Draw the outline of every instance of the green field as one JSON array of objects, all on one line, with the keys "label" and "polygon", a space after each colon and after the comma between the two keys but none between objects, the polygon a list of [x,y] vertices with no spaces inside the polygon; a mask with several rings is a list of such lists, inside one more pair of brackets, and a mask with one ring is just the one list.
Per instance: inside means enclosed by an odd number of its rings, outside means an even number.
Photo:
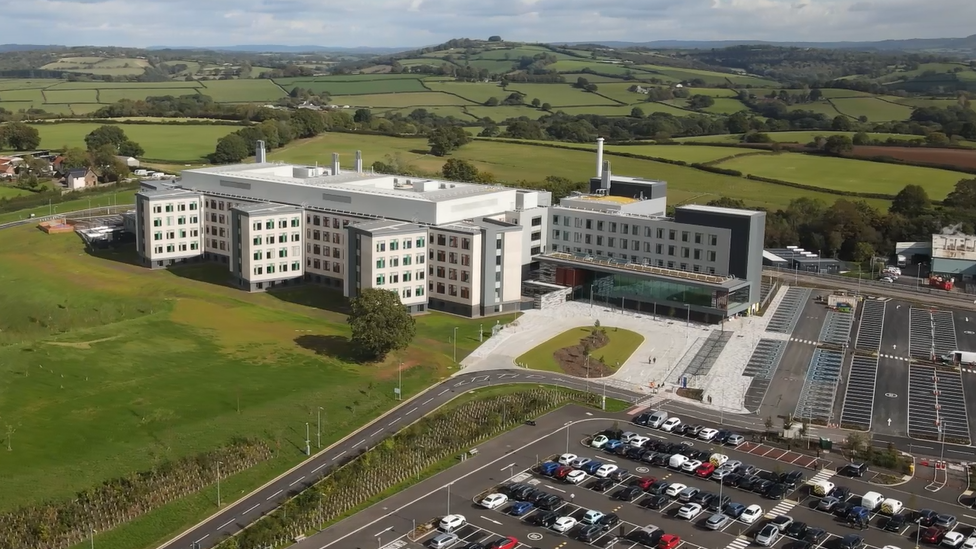
[{"label": "green field", "polygon": [[[444,117],[451,116],[455,118],[469,123],[475,121],[475,118],[469,115],[466,111],[466,107],[460,106],[434,106],[432,107],[409,107],[397,109],[390,109],[384,112],[397,113],[407,116],[419,108],[422,108],[428,112],[435,115]],[[481,127],[474,126],[470,129],[476,133],[481,131]]]},{"label": "green field", "polygon": [[811,111],[815,113],[822,114],[829,118],[833,118],[841,114],[837,110],[832,103],[824,100],[808,103],[799,103],[789,106],[788,109],[790,112],[799,110],[806,111]]},{"label": "green field", "polygon": [[14,197],[30,195],[31,193],[30,191],[14,187],[9,184],[0,184],[0,198],[14,198]]},{"label": "green field", "polygon": [[639,77],[644,76],[649,77],[649,75],[631,65],[616,64],[603,62],[596,60],[566,59],[562,59],[546,67],[561,73],[577,73],[585,69],[589,69],[597,73],[613,75],[624,75],[630,73],[634,73]]},{"label": "green field", "polygon": [[134,190],[118,192],[112,191],[95,194],[85,194],[83,198],[67,201],[57,204],[39,206],[7,213],[0,213],[0,224],[13,221],[28,219],[32,213],[38,217],[59,213],[63,213],[93,208],[97,208],[117,205],[134,204]]},{"label": "green field", "polygon": [[[237,126],[211,125],[158,125],[126,124],[120,126],[129,138],[139,143],[146,151],[145,158],[166,160],[179,163],[200,161],[206,153],[213,152],[217,139],[241,128]],[[93,123],[35,124],[41,135],[41,147],[59,148],[65,145],[85,148],[84,137],[102,124]]]},{"label": "green field", "polygon": [[424,81],[425,86],[432,91],[450,93],[460,96],[474,103],[483,104],[489,99],[493,97],[501,101],[512,92],[507,92],[496,83],[480,83]]},{"label": "green field", "polygon": [[525,102],[529,103],[533,98],[537,98],[544,103],[549,102],[553,107],[568,106],[611,105],[615,103],[597,94],[587,92],[564,84],[531,84],[513,83],[508,86],[509,93],[516,91],[525,94]]},{"label": "green field", "polygon": [[848,116],[856,118],[865,115],[870,122],[878,122],[908,119],[913,109],[907,106],[892,103],[873,97],[865,97],[861,98],[843,98],[831,100],[837,111]]},{"label": "green field", "polygon": [[775,81],[761,78],[736,74],[694,69],[680,68],[656,65],[636,65],[637,68],[654,73],[665,79],[673,82],[688,81],[695,79],[700,79],[711,85],[719,85],[731,82],[736,85],[747,86],[767,86],[776,85]]},{"label": "green field", "polygon": [[373,75],[372,79],[347,80],[343,79],[324,78],[302,81],[301,80],[290,82],[285,89],[290,90],[294,87],[309,89],[316,93],[326,92],[331,95],[377,94],[403,92],[422,92],[426,89],[418,78],[392,78],[385,75]]},{"label": "green field", "polygon": [[[580,341],[592,333],[593,327],[578,327],[566,331],[540,344],[516,359],[517,363],[526,365],[527,368],[565,373],[553,356],[556,351],[568,347],[579,345]],[[613,367],[617,364],[624,364],[643,342],[645,337],[637,333],[628,330],[609,327],[605,327],[610,342],[603,347],[592,350],[591,356],[601,359],[608,366]]]},{"label": "green field", "polygon": [[396,108],[413,107],[463,105],[472,104],[464,99],[450,94],[435,92],[418,92],[416,93],[394,93],[369,95],[371,94],[337,96],[332,96],[330,103],[336,105],[348,105],[354,107],[375,107],[379,108],[386,107]]},{"label": "green field", "polygon": [[213,80],[200,83],[205,86],[198,91],[203,94],[212,97],[215,102],[222,103],[253,102],[261,102],[274,101],[286,95],[285,91],[270,80]]},{"label": "green field", "polygon": [[98,103],[97,96],[98,90],[44,90],[43,95],[46,103]]},{"label": "green field", "polygon": [[[611,98],[624,104],[631,104],[643,102],[647,99],[647,95],[635,92],[628,91],[628,89],[637,83],[632,82],[617,82],[613,83],[598,84],[598,94]],[[583,78],[589,79],[584,74]]]},{"label": "green field", "polygon": [[149,62],[145,59],[131,58],[76,57],[65,57],[54,62],[43,65],[42,69],[98,75],[129,76],[139,75],[145,72],[145,68],[149,66]]},{"label": "green field", "polygon": [[703,112],[715,114],[730,115],[742,111],[749,111],[748,107],[736,98],[722,97],[715,97],[713,105],[706,108],[702,109]]},{"label": "green field", "polygon": [[170,96],[197,95],[202,88],[192,87],[181,88],[170,87],[166,88],[149,88],[127,89],[102,89],[98,90],[98,103],[111,104],[123,99],[134,100],[144,100],[148,97],[161,96]]},{"label": "green field", "polygon": [[[828,137],[832,135],[842,135],[853,136],[855,132],[817,131],[784,131],[782,132],[769,132],[765,133],[774,141],[784,143],[797,143],[804,144],[812,142],[818,136]],[[681,138],[675,140],[679,142],[729,143],[739,143],[741,139],[741,134],[726,134],[724,135],[712,135]],[[902,134],[880,133],[868,133],[873,140],[886,140],[890,138],[901,140],[919,139],[921,136]]]},{"label": "green field", "polygon": [[629,153],[683,161],[690,163],[699,163],[710,162],[720,159],[745,154],[759,154],[764,156],[771,153],[762,152],[749,149],[742,149],[730,147],[725,147],[666,145],[634,145],[622,146],[606,145],[605,150],[615,152]]},{"label": "green field", "polygon": [[782,153],[784,154],[741,157],[720,163],[719,167],[738,170],[744,173],[810,185],[828,189],[895,195],[905,186],[911,184],[923,185],[931,199],[942,200],[959,180],[971,177],[964,173],[938,169],[880,163],[840,158],[815,156],[796,153]]},{"label": "green field", "polygon": [[456,65],[454,64],[442,59],[424,58],[415,58],[409,59],[398,59],[397,63],[403,67],[410,67],[427,65],[437,67],[444,64],[449,65]]},{"label": "green field", "polygon": [[[113,477],[150,468],[164,460],[205,451],[240,435],[268,440],[281,456],[275,466],[279,470],[303,459],[304,422],[315,422],[317,407],[323,407],[323,447],[395,404],[392,390],[397,382],[397,359],[373,366],[349,363],[348,331],[341,296],[314,285],[276,294],[250,294],[219,284],[228,278],[227,268],[210,263],[169,271],[152,271],[129,264],[134,252],[85,253],[83,243],[73,235],[48,236],[31,227],[12,228],[0,246],[0,281],[19,290],[1,294],[0,343],[0,418],[14,430],[10,451],[0,452],[4,481],[0,486],[0,510],[65,497]],[[450,372],[453,328],[458,327],[458,359],[478,346],[479,321],[432,313],[418,318],[416,343],[402,354],[404,391],[408,396]],[[277,471],[265,471],[266,477],[224,493],[230,498],[263,482]],[[169,534],[195,518],[169,524]]]},{"label": "green field", "polygon": [[620,78],[609,76],[586,73],[565,73],[562,75],[567,83],[574,83],[580,77],[586,78],[589,82],[598,84],[603,83],[624,83],[625,81]]},{"label": "green field", "polygon": [[531,119],[537,119],[544,115],[549,114],[539,109],[527,106],[499,106],[495,107],[475,106],[471,106],[464,108],[468,113],[478,119],[489,117],[495,122],[499,122],[511,118],[527,117]]}]

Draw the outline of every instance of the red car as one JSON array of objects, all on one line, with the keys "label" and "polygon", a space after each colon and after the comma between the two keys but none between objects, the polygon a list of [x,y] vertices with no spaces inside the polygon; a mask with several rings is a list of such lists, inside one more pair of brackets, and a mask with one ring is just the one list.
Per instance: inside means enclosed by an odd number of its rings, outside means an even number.
[{"label": "red car", "polygon": [[491,543],[486,549],[514,549],[519,543],[517,539],[510,536],[505,538],[500,538]]},{"label": "red car", "polygon": [[658,549],[673,549],[677,547],[681,542],[680,536],[673,534],[664,534],[660,539],[658,545]]},{"label": "red car", "polygon": [[945,528],[938,526],[930,526],[932,527],[925,528],[920,535],[921,541],[932,544],[937,544],[941,542],[946,532]]},{"label": "red car", "polygon": [[705,478],[709,477],[715,470],[716,468],[714,464],[710,462],[706,462],[701,465],[696,469],[695,473],[698,477]]},{"label": "red car", "polygon": [[569,473],[574,469],[569,466],[559,466],[555,471],[552,476],[557,479],[564,480]]},{"label": "red car", "polygon": [[648,490],[656,481],[656,479],[652,477],[642,477],[634,480],[631,484],[638,486],[643,490]]}]

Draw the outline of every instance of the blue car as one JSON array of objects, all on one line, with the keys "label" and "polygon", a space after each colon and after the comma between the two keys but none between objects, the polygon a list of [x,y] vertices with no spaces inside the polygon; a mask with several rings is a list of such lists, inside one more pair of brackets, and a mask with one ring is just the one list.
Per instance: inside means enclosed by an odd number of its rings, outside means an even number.
[{"label": "blue car", "polygon": [[547,461],[540,465],[540,473],[546,476],[552,476],[559,467],[559,463],[552,461]]},{"label": "blue car", "polygon": [[739,503],[732,502],[726,505],[724,509],[724,514],[734,519],[738,519],[744,511],[746,507]]},{"label": "blue car", "polygon": [[609,453],[614,453],[619,447],[623,446],[623,442],[619,440],[609,440],[604,446],[603,450]]},{"label": "blue car", "polygon": [[531,511],[534,507],[531,502],[523,501],[518,501],[511,506],[509,510],[509,514],[513,516],[522,516],[526,514]]},{"label": "blue car", "polygon": [[593,475],[598,469],[604,465],[602,462],[596,461],[590,461],[584,465],[581,469],[589,475]]}]

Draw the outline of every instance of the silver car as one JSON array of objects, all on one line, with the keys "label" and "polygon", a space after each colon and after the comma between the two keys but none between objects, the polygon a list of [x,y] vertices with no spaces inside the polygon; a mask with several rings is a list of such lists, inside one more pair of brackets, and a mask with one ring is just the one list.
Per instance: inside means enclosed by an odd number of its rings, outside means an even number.
[{"label": "silver car", "polygon": [[731,519],[727,516],[721,513],[715,513],[708,518],[705,524],[708,529],[713,530],[719,530],[729,523]]},{"label": "silver car", "polygon": [[757,544],[766,547],[772,547],[780,537],[780,532],[779,528],[772,524],[767,524],[760,532],[756,534],[755,540]]},{"label": "silver car", "polygon": [[459,538],[457,534],[453,533],[444,533],[438,535],[431,539],[428,545],[432,549],[445,549],[458,542]]},{"label": "silver car", "polygon": [[693,487],[687,487],[678,494],[678,501],[685,503],[689,502],[696,495],[697,495],[700,489]]}]

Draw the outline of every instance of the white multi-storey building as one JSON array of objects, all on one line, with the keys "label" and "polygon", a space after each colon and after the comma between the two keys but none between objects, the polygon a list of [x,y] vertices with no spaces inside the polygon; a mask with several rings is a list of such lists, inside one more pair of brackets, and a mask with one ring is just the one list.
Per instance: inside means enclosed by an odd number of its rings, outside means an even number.
[{"label": "white multi-storey building", "polygon": [[199,194],[178,189],[142,191],[135,213],[135,220],[137,251],[147,266],[161,268],[201,256],[203,246],[202,201]]}]

